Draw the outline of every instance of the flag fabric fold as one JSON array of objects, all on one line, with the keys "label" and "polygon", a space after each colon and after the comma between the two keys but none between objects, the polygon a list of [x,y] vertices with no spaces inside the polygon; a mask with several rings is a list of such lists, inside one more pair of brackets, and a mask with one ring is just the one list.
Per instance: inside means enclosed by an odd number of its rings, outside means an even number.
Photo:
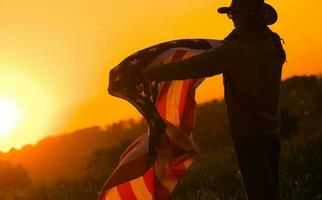
[{"label": "flag fabric fold", "polygon": [[198,149],[193,140],[192,133],[195,120],[196,105],[195,98],[195,90],[204,79],[199,79],[195,80],[191,79],[156,82],[154,81],[141,83],[138,79],[143,69],[154,65],[182,60],[220,46],[221,41],[208,39],[181,39],[158,44],[139,51],[131,55],[125,59],[110,72],[108,92],[112,95],[126,100],[134,106],[141,113],[148,123],[148,131],[131,144],[123,153],[116,168],[105,184],[100,194],[99,200],[167,200],[177,183],[182,177],[193,161],[194,157],[198,153]]}]

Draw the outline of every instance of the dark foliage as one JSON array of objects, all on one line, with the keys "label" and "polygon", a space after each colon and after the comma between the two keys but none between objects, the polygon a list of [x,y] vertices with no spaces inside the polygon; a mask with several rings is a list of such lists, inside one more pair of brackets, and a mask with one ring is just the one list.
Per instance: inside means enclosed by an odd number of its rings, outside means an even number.
[{"label": "dark foliage", "polygon": [[31,182],[25,169],[23,169],[20,165],[14,166],[8,162],[0,161],[0,199],[2,200],[17,199],[17,200],[21,198],[26,197],[27,190],[31,187]]},{"label": "dark foliage", "polygon": [[280,133],[281,137],[289,137],[295,135],[298,130],[298,126],[299,120],[295,115],[290,113],[289,109],[285,107],[286,108],[282,108],[280,112],[281,114],[281,118]]}]

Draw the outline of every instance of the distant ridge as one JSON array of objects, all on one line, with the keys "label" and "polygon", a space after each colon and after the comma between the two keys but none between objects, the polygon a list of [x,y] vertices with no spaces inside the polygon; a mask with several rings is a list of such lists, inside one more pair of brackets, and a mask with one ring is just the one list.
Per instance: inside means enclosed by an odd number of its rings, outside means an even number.
[{"label": "distant ridge", "polygon": [[130,140],[137,137],[146,130],[146,126],[143,121],[136,122],[133,120],[126,120],[108,125],[105,129],[96,126],[78,130],[68,134],[52,136],[44,139],[33,145],[26,145],[20,150],[13,149],[7,153],[0,153],[0,160],[5,160],[10,162],[13,164],[18,164],[27,170],[32,181],[35,185],[45,182],[50,182],[63,177],[73,179],[79,177],[84,173],[86,165],[90,157],[96,149],[110,147],[108,146],[117,145],[121,140],[128,139]]}]

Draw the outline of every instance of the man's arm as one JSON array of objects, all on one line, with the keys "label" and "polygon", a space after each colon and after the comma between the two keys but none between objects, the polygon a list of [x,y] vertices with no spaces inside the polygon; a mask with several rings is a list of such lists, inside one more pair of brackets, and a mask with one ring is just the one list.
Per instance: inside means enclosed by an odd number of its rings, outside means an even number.
[{"label": "man's arm", "polygon": [[158,81],[173,80],[194,79],[208,77],[228,71],[232,68],[234,60],[236,57],[238,52],[233,48],[231,44],[224,43],[224,44],[216,48],[191,57],[180,61],[150,67],[144,70],[142,75],[144,79]]}]

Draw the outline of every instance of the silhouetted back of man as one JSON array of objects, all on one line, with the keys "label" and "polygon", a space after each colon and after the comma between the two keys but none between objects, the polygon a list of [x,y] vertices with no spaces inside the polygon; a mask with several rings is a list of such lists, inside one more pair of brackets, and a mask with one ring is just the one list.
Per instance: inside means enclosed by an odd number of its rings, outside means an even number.
[{"label": "silhouetted back of man", "polygon": [[267,26],[276,22],[277,15],[274,9],[262,0],[233,0],[230,7],[223,7],[218,9],[218,13],[225,13],[233,20],[235,28],[225,39],[220,47],[189,58],[184,60],[163,65],[153,66],[145,70],[142,76],[146,79],[161,81],[208,77],[222,73],[224,78],[225,98],[228,113],[230,133],[233,139],[245,189],[250,200],[267,199],[271,200],[280,199],[278,179],[278,170],[280,143],[278,134],[280,121],[279,108],[279,90],[281,78],[282,67],[285,61],[285,53],[278,35],[270,30]]}]

